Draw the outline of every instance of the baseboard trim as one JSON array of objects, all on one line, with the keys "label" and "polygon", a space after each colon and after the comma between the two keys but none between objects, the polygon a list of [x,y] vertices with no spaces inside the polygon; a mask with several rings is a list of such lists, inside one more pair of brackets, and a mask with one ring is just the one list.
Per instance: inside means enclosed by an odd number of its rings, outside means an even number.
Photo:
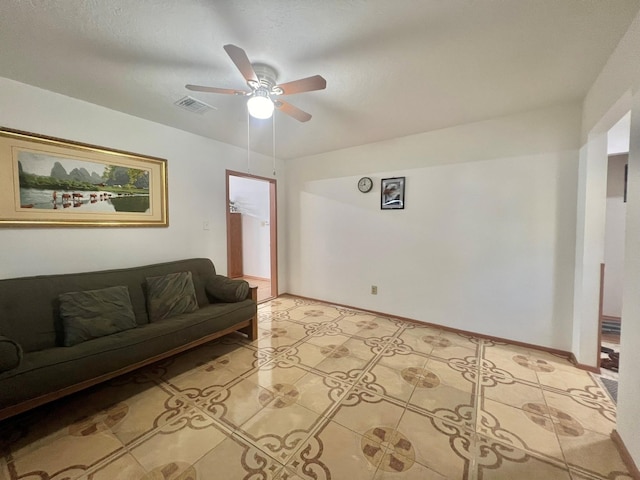
[{"label": "baseboard trim", "polygon": [[290,296],[312,301],[325,303],[337,306],[361,311],[380,316],[396,318],[408,322],[440,329],[451,332],[480,338],[494,341],[501,342],[545,352],[568,359],[578,368],[590,371],[599,371],[597,367],[593,367],[586,365],[578,364],[573,353],[562,350],[552,348],[504,338],[479,333],[466,330],[458,329],[442,325],[387,313],[367,309],[309,297],[287,293],[283,293],[278,296]]},{"label": "baseboard trim", "polygon": [[615,428],[611,433],[611,437],[623,461],[629,472],[634,480],[640,480],[640,471],[635,463],[624,442]]}]

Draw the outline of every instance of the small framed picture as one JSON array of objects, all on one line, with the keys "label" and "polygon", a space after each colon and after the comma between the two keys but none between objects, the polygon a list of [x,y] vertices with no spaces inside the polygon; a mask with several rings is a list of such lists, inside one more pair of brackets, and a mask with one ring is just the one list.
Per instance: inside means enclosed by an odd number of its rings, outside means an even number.
[{"label": "small framed picture", "polygon": [[404,209],[405,203],[405,177],[396,177],[392,178],[381,179],[381,209]]}]

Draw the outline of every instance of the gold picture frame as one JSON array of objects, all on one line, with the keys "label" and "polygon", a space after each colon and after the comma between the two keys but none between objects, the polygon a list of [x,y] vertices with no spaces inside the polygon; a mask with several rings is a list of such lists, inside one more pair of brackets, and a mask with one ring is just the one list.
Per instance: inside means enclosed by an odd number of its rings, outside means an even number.
[{"label": "gold picture frame", "polygon": [[127,152],[0,127],[0,227],[168,227],[167,160],[159,158]]}]

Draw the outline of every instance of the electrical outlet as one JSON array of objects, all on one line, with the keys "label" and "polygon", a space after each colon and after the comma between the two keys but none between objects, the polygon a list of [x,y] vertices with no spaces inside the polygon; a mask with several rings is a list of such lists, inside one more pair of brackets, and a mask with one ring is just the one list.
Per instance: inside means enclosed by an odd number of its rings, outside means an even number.
[{"label": "electrical outlet", "polygon": [[203,230],[206,230],[204,231],[210,230],[210,225],[208,221],[204,221],[203,224]]},{"label": "electrical outlet", "polygon": [[373,295],[377,295],[378,291],[378,287],[374,285],[372,285],[371,288],[371,294]]}]

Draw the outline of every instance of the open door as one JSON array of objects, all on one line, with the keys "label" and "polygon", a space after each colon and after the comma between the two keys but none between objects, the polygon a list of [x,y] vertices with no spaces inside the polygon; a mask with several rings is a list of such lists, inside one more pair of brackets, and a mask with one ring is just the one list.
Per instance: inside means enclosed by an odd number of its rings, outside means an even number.
[{"label": "open door", "polygon": [[258,301],[261,302],[278,296],[277,245],[277,198],[276,180],[228,170],[226,171],[227,219],[227,253],[228,277],[246,279],[250,284],[258,287]]}]

